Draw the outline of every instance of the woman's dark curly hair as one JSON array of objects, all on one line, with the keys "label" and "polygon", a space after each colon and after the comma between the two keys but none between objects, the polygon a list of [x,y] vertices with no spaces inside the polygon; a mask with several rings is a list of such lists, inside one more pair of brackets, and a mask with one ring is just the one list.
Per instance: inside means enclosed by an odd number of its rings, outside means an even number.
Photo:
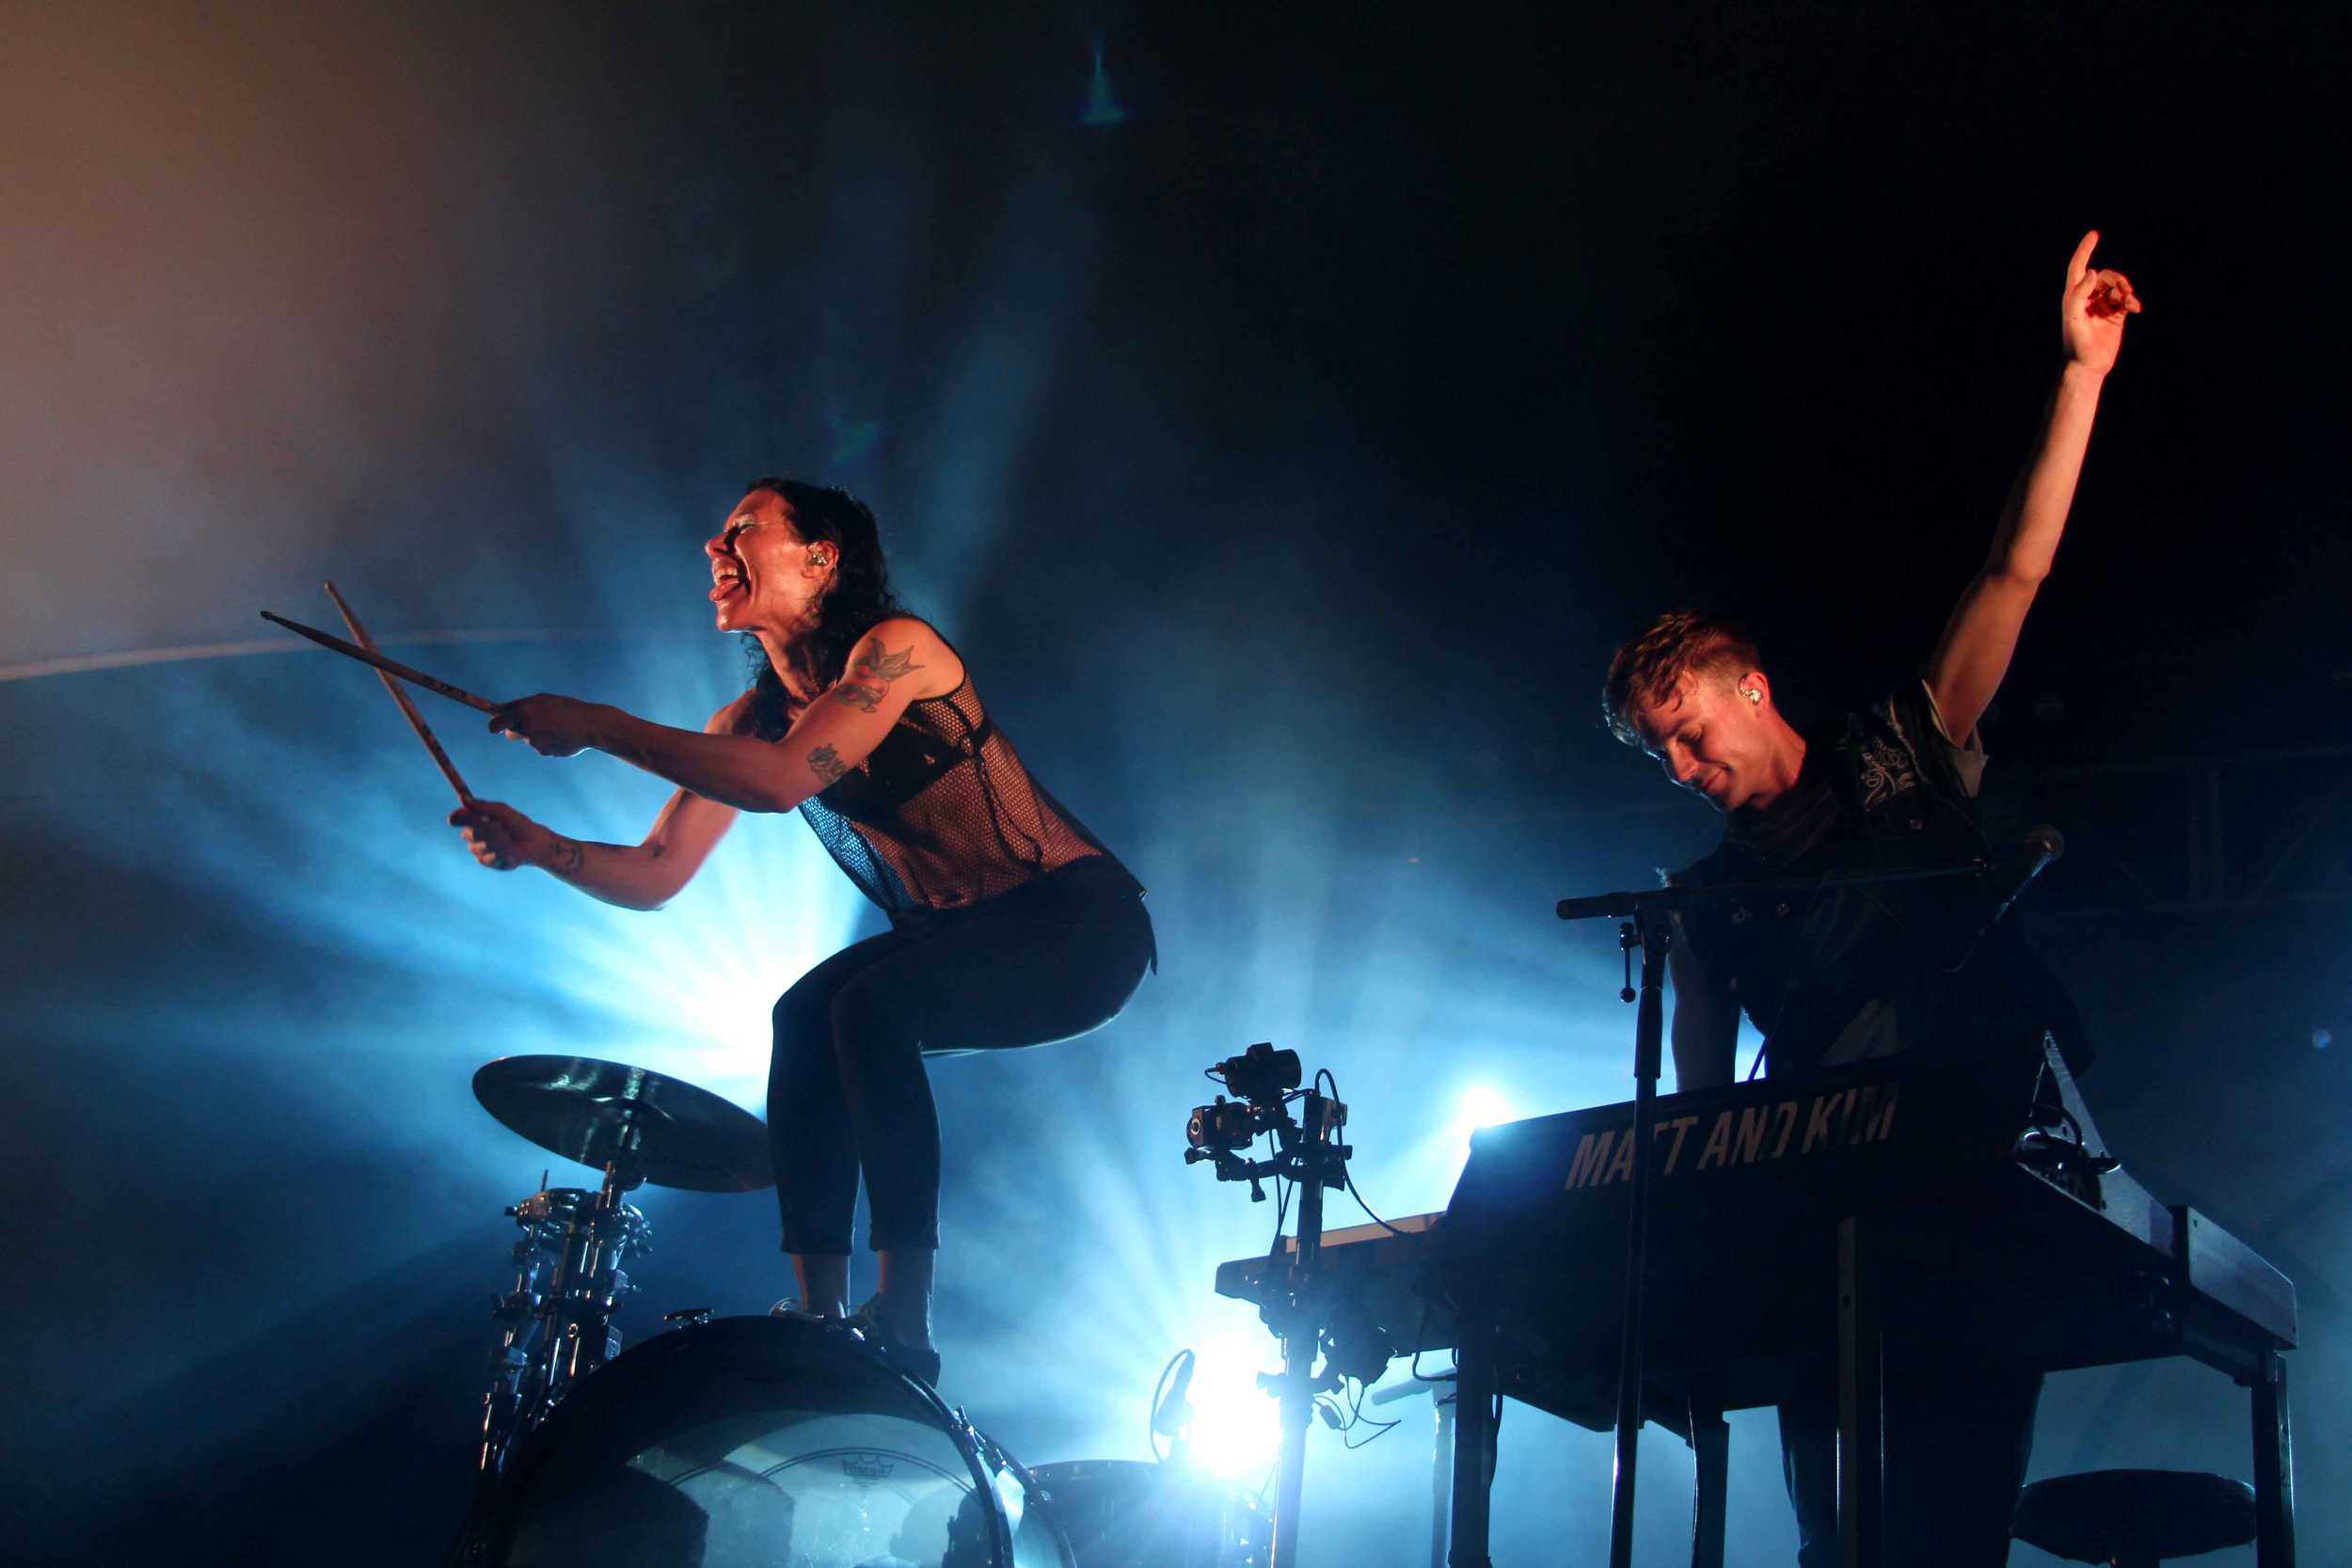
[{"label": "woman's dark curly hair", "polygon": [[[850,654],[865,632],[879,622],[907,612],[891,592],[887,563],[872,511],[845,490],[771,476],[752,480],[747,489],[772,491],[789,505],[792,524],[802,540],[834,545],[836,562],[833,585],[819,604],[818,624],[803,644],[818,684],[828,687],[839,678]],[[756,639],[746,636],[747,650],[755,666],[753,718],[755,734],[767,740],[779,739],[790,726],[789,704],[785,687]]]}]

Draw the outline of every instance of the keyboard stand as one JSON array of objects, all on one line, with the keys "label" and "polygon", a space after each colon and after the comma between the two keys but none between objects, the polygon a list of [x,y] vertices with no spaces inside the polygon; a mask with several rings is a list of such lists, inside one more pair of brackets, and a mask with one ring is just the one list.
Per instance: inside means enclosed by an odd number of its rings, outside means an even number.
[{"label": "keyboard stand", "polygon": [[1481,1320],[1474,1306],[1461,1316],[1455,1394],[1452,1529],[1448,1561],[1451,1568],[1492,1568],[1489,1548],[1491,1490],[1498,1437],[1496,1413],[1500,1391],[1493,1323]]}]

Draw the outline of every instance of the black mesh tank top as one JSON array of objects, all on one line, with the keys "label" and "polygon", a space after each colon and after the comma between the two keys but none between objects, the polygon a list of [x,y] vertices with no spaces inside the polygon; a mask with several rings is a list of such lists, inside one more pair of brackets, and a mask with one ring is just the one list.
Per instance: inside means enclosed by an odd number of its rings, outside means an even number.
[{"label": "black mesh tank top", "polygon": [[798,808],[834,860],[895,925],[960,910],[1025,887],[1049,873],[1092,855],[1118,865],[1100,843],[1029,776],[1010,743],[987,716],[967,672],[961,684],[946,696],[914,701],[868,759]]}]

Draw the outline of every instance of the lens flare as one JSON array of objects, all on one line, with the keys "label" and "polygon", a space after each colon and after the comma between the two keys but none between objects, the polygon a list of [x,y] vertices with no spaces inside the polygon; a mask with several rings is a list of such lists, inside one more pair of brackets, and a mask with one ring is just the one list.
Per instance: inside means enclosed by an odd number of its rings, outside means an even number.
[{"label": "lens flare", "polygon": [[1507,1097],[1491,1085],[1484,1083],[1471,1085],[1461,1095],[1454,1125],[1454,1132],[1467,1146],[1470,1135],[1479,1129],[1516,1119],[1519,1114]]},{"label": "lens flare", "polygon": [[1279,1345],[1269,1333],[1236,1327],[1207,1339],[1200,1348],[1190,1393],[1194,1412],[1189,1456],[1192,1463],[1227,1480],[1254,1486],[1275,1459],[1279,1440],[1279,1402],[1257,1384],[1258,1373],[1279,1367]]}]

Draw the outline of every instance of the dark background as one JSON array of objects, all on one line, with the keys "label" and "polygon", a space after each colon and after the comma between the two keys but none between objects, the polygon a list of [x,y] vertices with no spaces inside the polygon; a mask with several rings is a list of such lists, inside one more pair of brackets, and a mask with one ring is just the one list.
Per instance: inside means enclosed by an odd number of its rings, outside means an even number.
[{"label": "dark background", "polygon": [[[2296,1278],[2306,1320],[2295,1372],[2306,1560],[2344,1556],[2352,1517],[2330,1477],[2346,1428],[2346,978],[2352,702],[2335,216],[2345,177],[2343,9],[1661,8],[1603,22],[1530,10],[1077,6],[978,10],[341,5],[0,7],[0,458],[8,553],[0,631],[8,1202],[7,1532],[21,1560],[420,1562],[454,1527],[511,1204],[549,1163],[475,1107],[467,1080],[490,1056],[557,1050],[639,1063],[757,1104],[771,997],[868,919],[792,822],[745,821],[696,887],[650,918],[475,869],[440,821],[446,794],[365,673],[261,632],[257,607],[331,626],[330,575],[393,653],[495,695],[557,689],[693,723],[740,685],[740,654],[708,636],[701,543],[755,472],[847,483],[876,505],[909,598],[957,640],[1030,763],[1151,884],[1165,973],[1094,1040],[936,1071],[950,1163],[941,1318],[950,1392],[1024,1459],[1139,1458],[1152,1376],[1178,1347],[1200,1351],[1202,1419],[1248,1452],[1272,1418],[1246,1386],[1274,1343],[1208,1283],[1214,1262],[1263,1247],[1271,1215],[1178,1162],[1202,1065],[1268,1037],[1339,1075],[1366,1196],[1387,1212],[1441,1207],[1471,1122],[1626,1098],[1629,1030],[1609,931],[1551,921],[1552,899],[1645,880],[1712,842],[1713,820],[1599,729],[1596,690],[1609,650],[1665,605],[1706,602],[1750,617],[1785,688],[1827,701],[1915,666],[1981,555],[2056,364],[2062,262],[2087,226],[2147,300],[2106,391],[2070,531],[1987,731],[1995,813],[2069,835],[2027,917],[2104,1049],[2089,1087],[2109,1137],[2160,1197],[2196,1204]],[[2185,1363],[2060,1376],[2043,1402],[2035,1474],[2126,1464],[2249,1474],[2242,1396]],[[657,1239],[622,1326],[640,1340],[675,1306],[755,1312],[788,1288],[766,1199],[644,1193]],[[1607,1440],[1521,1412],[1504,1429],[1498,1560],[1590,1560],[1606,1536]],[[1426,1408],[1362,1454],[1319,1436],[1310,1465],[1310,1561],[1419,1560]],[[634,841],[664,787],[606,758],[540,762],[437,702],[430,712],[471,782],[573,832]],[[1790,1559],[1769,1415],[1735,1423],[1734,1561]],[[1651,1434],[1642,1560],[1675,1560],[1684,1461]]]}]

